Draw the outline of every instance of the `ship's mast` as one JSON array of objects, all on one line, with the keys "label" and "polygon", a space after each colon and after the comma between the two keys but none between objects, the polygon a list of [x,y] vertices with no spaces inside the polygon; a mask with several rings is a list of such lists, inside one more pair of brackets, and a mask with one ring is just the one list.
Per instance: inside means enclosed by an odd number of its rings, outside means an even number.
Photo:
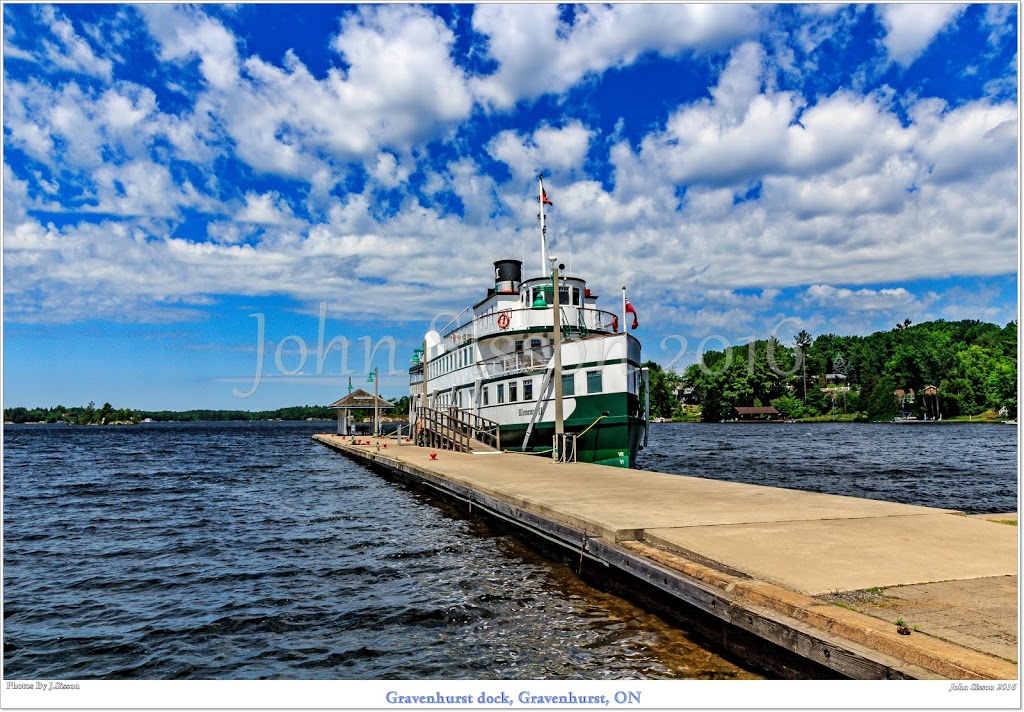
[{"label": "ship's mast", "polygon": [[546,229],[545,216],[545,200],[546,196],[543,186],[543,174],[540,174],[538,179],[540,192],[538,198],[540,206],[541,247],[542,275],[547,275],[549,268],[547,254]]}]

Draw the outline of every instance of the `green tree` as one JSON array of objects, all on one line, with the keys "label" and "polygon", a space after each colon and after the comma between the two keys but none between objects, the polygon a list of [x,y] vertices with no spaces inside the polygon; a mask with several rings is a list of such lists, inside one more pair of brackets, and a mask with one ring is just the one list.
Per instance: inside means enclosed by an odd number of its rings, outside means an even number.
[{"label": "green tree", "polygon": [[78,423],[81,424],[87,425],[92,423],[96,414],[95,405],[94,401],[90,401],[84,410],[78,417]]},{"label": "green tree", "polygon": [[899,406],[894,395],[897,386],[891,377],[883,376],[879,380],[869,396],[866,408],[868,418],[874,420],[893,417],[897,414]]},{"label": "green tree", "polygon": [[796,352],[800,360],[803,379],[802,380],[802,389],[801,393],[804,404],[806,403],[807,391],[807,357],[809,348],[813,342],[811,335],[805,330],[801,330],[795,337]]},{"label": "green tree", "polygon": [[16,424],[24,423],[29,421],[29,415],[28,410],[24,407],[16,407],[12,409],[5,409],[5,420],[8,420]]},{"label": "green tree", "polygon": [[790,395],[786,395],[773,399],[769,404],[774,407],[786,418],[798,418],[804,416],[804,409],[800,400]]},{"label": "green tree", "polygon": [[680,380],[676,374],[664,370],[660,365],[653,361],[647,361],[643,365],[648,371],[650,394],[651,417],[671,418],[676,408],[677,404],[674,394],[674,389]]},{"label": "green tree", "polygon": [[985,383],[986,399],[986,404],[990,409],[998,410],[1005,406],[1011,413],[1015,413],[1017,409],[1018,377],[1016,364],[1008,358],[1002,357],[995,362],[987,375]]},{"label": "green tree", "polygon": [[409,412],[410,400],[409,396],[403,396],[395,401],[395,406],[391,413],[395,415],[408,415]]}]

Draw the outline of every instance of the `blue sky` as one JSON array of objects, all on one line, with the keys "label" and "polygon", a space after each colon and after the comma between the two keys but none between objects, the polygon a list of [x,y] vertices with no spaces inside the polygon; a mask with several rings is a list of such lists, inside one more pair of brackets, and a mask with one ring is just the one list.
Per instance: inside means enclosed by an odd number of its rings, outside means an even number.
[{"label": "blue sky", "polygon": [[[345,393],[346,369],[365,387],[367,364],[381,368],[383,395],[404,394],[408,356],[425,331],[480,298],[489,284],[493,259],[524,258],[528,275],[540,268],[534,181],[541,170],[547,175],[552,250],[614,308],[623,283],[639,313],[646,357],[677,368],[693,362],[700,350],[776,334],[788,344],[796,332],[864,334],[910,319],[978,319],[1002,324],[1017,318],[1017,10],[1015,5],[199,5],[4,5],[4,400],[7,407],[111,401],[116,407],[257,409],[330,401]],[[263,363],[256,385],[261,326]]]}]

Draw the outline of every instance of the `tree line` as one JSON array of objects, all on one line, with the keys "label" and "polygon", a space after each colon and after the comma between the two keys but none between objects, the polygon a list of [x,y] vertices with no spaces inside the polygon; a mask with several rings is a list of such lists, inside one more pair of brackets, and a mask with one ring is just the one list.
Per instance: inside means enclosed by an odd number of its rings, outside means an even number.
[{"label": "tree line", "polygon": [[[21,423],[53,423],[62,422],[81,425],[93,425],[137,423],[147,419],[157,422],[183,421],[298,420],[316,419],[321,420],[330,420],[336,417],[333,410],[325,406],[312,405],[294,406],[262,411],[197,409],[179,411],[164,410],[152,411],[125,408],[118,409],[106,402],[98,409],[93,401],[85,406],[63,406],[27,408],[23,407],[4,408],[4,422]],[[395,408],[388,412],[394,415],[408,414],[408,397],[404,396],[395,401]],[[372,411],[353,411],[356,420],[367,418]]]},{"label": "tree line", "polygon": [[[950,322],[940,320],[913,325],[908,319],[889,331],[879,331],[868,336],[810,335],[805,330],[795,335],[792,347],[771,339],[704,353],[700,362],[687,368],[681,376],[651,364],[651,415],[666,418],[680,415],[673,391],[682,384],[693,387],[701,406],[701,420],[715,422],[731,417],[732,408],[740,406],[773,406],[786,418],[846,415],[861,420],[885,420],[903,412],[918,417],[975,416],[1005,408],[1011,417],[1017,413],[1017,322],[1012,322],[1003,327],[974,320]],[[934,386],[935,392],[924,393],[926,386]]]}]

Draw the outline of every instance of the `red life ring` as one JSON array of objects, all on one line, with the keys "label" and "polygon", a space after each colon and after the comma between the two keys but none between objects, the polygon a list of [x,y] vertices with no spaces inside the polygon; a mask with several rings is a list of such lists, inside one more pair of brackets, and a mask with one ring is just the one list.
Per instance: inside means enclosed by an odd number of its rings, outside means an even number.
[{"label": "red life ring", "polygon": [[617,333],[618,331],[618,320],[617,316],[612,315],[612,327],[614,332]]},{"label": "red life ring", "polygon": [[497,320],[497,325],[502,329],[508,329],[510,322],[510,317],[508,312],[502,312],[499,316]]}]

